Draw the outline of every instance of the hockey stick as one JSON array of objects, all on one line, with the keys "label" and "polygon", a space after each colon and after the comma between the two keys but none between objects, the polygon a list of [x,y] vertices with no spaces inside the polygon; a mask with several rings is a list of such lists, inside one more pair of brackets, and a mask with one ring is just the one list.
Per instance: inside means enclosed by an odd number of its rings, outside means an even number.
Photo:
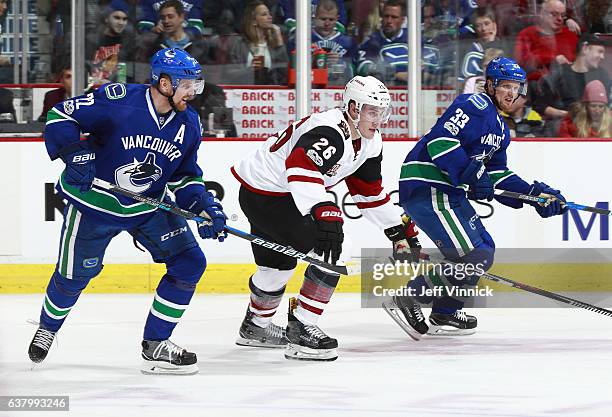
[{"label": "hockey stick", "polygon": [[[344,275],[349,275],[347,267],[342,265],[334,265],[324,261],[314,258],[292,248],[292,247],[279,244],[226,225],[225,229],[227,233],[249,241],[254,244],[273,250],[280,253],[334,272]],[[177,215],[189,220],[193,220],[199,223],[206,223],[210,224],[210,218],[203,217],[172,204],[168,204],[150,197],[144,196],[103,180],[96,178],[92,181],[94,186],[129,197],[135,200]]]},{"label": "hockey stick", "polygon": [[[495,195],[512,198],[520,200],[529,202],[533,202],[543,204],[547,204],[551,200],[545,197],[535,196],[528,195],[510,191],[502,190],[495,190]],[[604,215],[612,215],[612,210],[603,209],[597,207],[581,205],[573,202],[561,202],[561,205],[570,209],[580,210]]]},{"label": "hockey stick", "polygon": [[[486,272],[481,276],[487,279],[501,284],[519,289],[561,302],[567,304],[578,307],[601,314],[612,317],[612,311],[581,301],[565,296],[515,281],[510,279]],[[434,260],[427,254],[421,252],[421,259],[426,260]],[[441,261],[448,264],[456,265],[456,263],[446,260]]]}]

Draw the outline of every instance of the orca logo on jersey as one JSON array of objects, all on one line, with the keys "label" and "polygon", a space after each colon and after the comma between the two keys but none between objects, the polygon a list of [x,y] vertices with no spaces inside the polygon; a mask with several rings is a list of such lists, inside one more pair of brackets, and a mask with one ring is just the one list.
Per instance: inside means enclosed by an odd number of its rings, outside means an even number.
[{"label": "orca logo on jersey", "polygon": [[148,152],[143,162],[139,162],[135,157],[132,163],[121,166],[115,170],[115,176],[116,184],[131,191],[140,193],[148,190],[153,182],[158,180],[162,175],[162,170],[156,163],[155,154],[151,152]]},{"label": "orca logo on jersey", "polygon": [[494,147],[490,148],[488,152],[484,150],[483,149],[482,154],[473,156],[472,158],[476,159],[475,160],[483,162],[483,164],[486,164],[492,159],[493,155],[498,148]]}]

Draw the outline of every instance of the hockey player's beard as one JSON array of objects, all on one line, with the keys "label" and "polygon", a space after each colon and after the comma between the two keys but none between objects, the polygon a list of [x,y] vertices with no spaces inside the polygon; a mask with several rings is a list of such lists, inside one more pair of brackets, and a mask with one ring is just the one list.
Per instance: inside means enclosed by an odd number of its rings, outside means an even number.
[{"label": "hockey player's beard", "polygon": [[187,108],[187,103],[184,99],[178,100],[178,103],[174,103],[174,96],[169,98],[172,107],[175,112],[181,112],[186,110]]}]

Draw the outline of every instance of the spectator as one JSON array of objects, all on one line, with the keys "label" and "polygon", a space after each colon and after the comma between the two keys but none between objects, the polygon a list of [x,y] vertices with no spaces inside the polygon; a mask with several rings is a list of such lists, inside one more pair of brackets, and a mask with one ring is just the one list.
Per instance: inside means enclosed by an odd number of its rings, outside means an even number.
[{"label": "spectator", "polygon": [[153,31],[150,35],[143,35],[142,39],[143,43],[137,54],[137,60],[140,62],[147,62],[158,50],[168,48],[176,48],[185,50],[201,64],[208,64],[208,44],[202,39],[196,40],[192,40],[187,34],[185,30],[185,11],[183,8],[183,3],[179,0],[167,0],[159,7],[159,19],[162,31],[158,36],[151,40],[151,35],[155,36]]},{"label": "spectator", "polygon": [[72,97],[72,72],[70,68],[68,68],[61,71],[58,82],[62,83],[62,87],[47,92],[44,97],[43,108],[42,112],[38,119],[39,122],[46,122],[48,112],[54,105]]},{"label": "spectator", "polygon": [[[156,34],[162,34],[163,30],[163,24],[160,18],[160,10],[165,1],[155,0],[140,0],[141,11],[142,17],[138,20],[137,27],[140,33],[144,33],[150,31]],[[202,17],[202,0],[180,0],[187,22],[185,30],[193,39],[201,38],[204,28]],[[205,0],[208,1],[220,1],[218,0]]]},{"label": "spectator", "polygon": [[609,42],[598,35],[586,33],[582,35],[577,47],[577,56],[573,64],[565,64],[557,67],[548,75],[540,80],[535,106],[536,110],[548,119],[555,120],[560,120],[567,116],[571,104],[579,101],[588,83],[593,80],[600,80],[608,92],[610,91],[610,80],[607,72],[601,65],[605,58],[605,47]]},{"label": "spectator", "polygon": [[[279,0],[280,7],[284,18],[284,21],[288,34],[294,31],[296,24],[295,4],[297,0]],[[344,0],[334,0],[339,10],[339,19],[336,23],[336,30],[341,33],[345,33],[348,19],[344,4]],[[315,10],[320,0],[311,0],[312,14],[312,18],[315,18]]]},{"label": "spectator", "polygon": [[[133,61],[134,43],[133,32],[126,30],[128,25],[129,7],[127,3],[123,0],[114,0],[103,10],[104,20],[104,25],[100,27],[100,30],[87,36],[86,49],[86,55],[89,59],[91,82],[98,84],[102,84],[111,81],[117,81],[118,64],[121,63],[127,66],[126,61]],[[130,71],[129,81],[133,80],[133,71]],[[126,82],[128,79],[121,79],[120,82]],[[129,65],[130,69],[134,66]]]},{"label": "spectator", "polygon": [[510,130],[511,137],[540,137],[544,136],[545,123],[540,114],[533,110],[530,105],[528,96],[519,95],[508,112],[502,112],[501,114]]},{"label": "spectator", "polygon": [[[240,32],[240,27],[245,7],[249,0],[225,0],[221,1],[203,0],[203,16],[207,26],[211,28],[214,34],[225,35]],[[273,22],[281,24],[284,22],[281,8],[279,4],[279,0],[263,0],[273,16]]]},{"label": "spectator", "polygon": [[272,17],[268,8],[262,0],[255,0],[246,5],[241,26],[241,35],[229,37],[223,46],[224,51],[220,51],[221,47],[215,44],[215,55],[217,59],[216,64],[229,64],[223,69],[222,82],[229,84],[286,84],[288,56],[280,29],[277,25],[272,23]]},{"label": "spectator", "polygon": [[598,80],[593,80],[586,85],[582,101],[574,104],[567,117],[562,121],[558,136],[563,137],[575,137],[586,138],[590,137],[603,138],[612,138],[610,125],[611,121],[610,112],[608,108],[608,94],[602,82]]},{"label": "spectator", "polygon": [[[481,75],[473,76],[466,79],[463,89],[463,94],[469,93],[471,94],[484,92],[484,86],[486,81],[485,77],[482,73]],[[500,57],[504,55],[504,51],[500,49],[496,48],[489,48],[485,50],[484,55],[482,59],[482,68],[486,68],[490,61],[495,58]]]},{"label": "spectator", "polygon": [[0,88],[0,123],[15,123],[16,119],[15,110],[13,102],[13,94],[11,90],[3,88]]},{"label": "spectator", "polygon": [[460,42],[461,51],[459,54],[459,68],[458,81],[462,82],[471,77],[482,75],[484,66],[483,61],[483,57],[485,49],[494,48],[505,50],[507,46],[497,37],[497,30],[496,17],[492,8],[488,7],[482,7],[477,9],[472,16],[476,39],[472,41],[464,40]]},{"label": "spectator", "polygon": [[523,29],[518,35],[514,52],[515,60],[526,70],[529,81],[537,81],[549,72],[553,63],[561,65],[574,61],[578,39],[578,35],[567,28],[563,23],[566,16],[566,7],[561,0],[546,0],[541,7],[538,24]]},{"label": "spectator", "polygon": [[407,33],[402,27],[406,14],[404,0],[388,0],[383,7],[382,27],[379,31],[375,32],[359,46],[355,62],[357,74],[364,76],[373,75],[389,85],[405,85],[407,78],[407,64],[408,56]]},{"label": "spectator", "polygon": [[[379,31],[382,26],[382,22],[383,10],[387,0],[373,0],[373,4],[371,6],[370,11],[365,19],[361,24],[359,29],[358,38],[360,44],[362,42],[374,33]],[[406,29],[407,27],[407,19],[403,20],[401,28]],[[434,16],[435,14],[435,8],[434,10]]]},{"label": "spectator", "polygon": [[[351,61],[354,54],[355,45],[352,38],[341,33],[336,30],[336,23],[339,17],[337,3],[333,0],[320,0],[316,8],[312,34],[311,36],[313,44],[327,52],[327,65],[330,85],[340,85],[344,86],[353,76],[352,65]],[[293,36],[288,45],[288,51],[294,52],[295,48],[295,39]]]},{"label": "spectator", "polygon": [[434,87],[445,86],[454,84],[454,79],[456,72],[456,44],[453,31],[449,31],[448,22],[441,20],[437,14],[434,3],[428,1],[422,5],[422,80],[423,86],[429,86]]}]

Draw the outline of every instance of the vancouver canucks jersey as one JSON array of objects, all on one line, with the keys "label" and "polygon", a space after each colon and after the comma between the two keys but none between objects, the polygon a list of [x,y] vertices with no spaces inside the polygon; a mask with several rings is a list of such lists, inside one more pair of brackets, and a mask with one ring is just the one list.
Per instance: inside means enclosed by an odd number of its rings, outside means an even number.
[{"label": "vancouver canucks jersey", "polygon": [[395,72],[403,72],[407,71],[408,57],[407,33],[405,29],[401,29],[399,33],[392,39],[387,38],[381,31],[375,32],[360,45],[356,58],[355,64],[357,74],[362,75],[368,75],[370,66],[383,63],[393,68]]},{"label": "vancouver canucks jersey", "polygon": [[[197,164],[197,152],[201,139],[201,126],[198,114],[190,108],[183,112],[172,112],[160,117],[155,110],[149,87],[142,85],[113,83],[104,85],[94,92],[67,100],[54,106],[48,113],[44,136],[47,151],[52,159],[78,146],[95,152],[96,177],[118,185],[131,191],[159,199],[164,197],[167,188],[175,193],[178,204],[186,209],[191,200],[205,191],[201,170]],[[82,212],[103,216],[105,221],[130,227],[144,220],[143,216],[153,212],[155,208],[128,198],[97,189],[84,193],[66,183],[63,173],[57,185],[58,191]],[[88,134],[87,140],[80,141],[80,134]]]},{"label": "vancouver canucks jersey", "polygon": [[[329,52],[337,54],[342,59],[352,59],[354,52],[355,45],[352,37],[343,34],[338,31],[327,37],[323,37],[313,29],[311,37],[312,44],[316,45],[319,49],[323,49]],[[291,52],[291,51],[295,50],[296,46],[295,37],[292,37],[287,44],[287,50]]]},{"label": "vancouver canucks jersey", "polygon": [[[159,9],[165,0],[139,0],[140,16],[137,26],[140,31],[149,31],[159,22]],[[203,32],[204,26],[202,18],[202,0],[180,0],[183,6],[187,23],[187,30],[192,32],[195,36],[201,36]]]},{"label": "vancouver canucks jersey", "polygon": [[[460,183],[459,178],[471,159],[483,160],[495,188],[525,193],[530,185],[508,169],[506,151],[510,143],[510,135],[509,130],[502,116],[498,112],[490,97],[485,93],[479,94],[463,94],[457,97],[432,128],[417,143],[407,156],[402,166],[400,178],[400,199],[405,201],[416,188],[424,186],[432,186],[448,194],[465,195],[466,185]],[[518,208],[523,205],[518,201],[505,198],[497,198],[501,203]]]}]

